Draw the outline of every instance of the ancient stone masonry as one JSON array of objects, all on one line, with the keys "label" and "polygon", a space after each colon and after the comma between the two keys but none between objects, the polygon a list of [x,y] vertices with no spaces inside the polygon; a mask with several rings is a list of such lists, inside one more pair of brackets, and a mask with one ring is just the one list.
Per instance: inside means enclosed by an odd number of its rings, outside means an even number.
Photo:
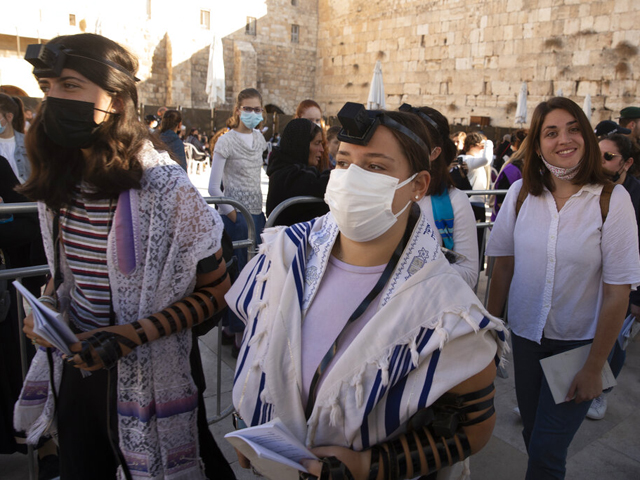
[{"label": "ancient stone masonry", "polygon": [[[227,99],[230,103],[244,87],[256,87],[262,93],[265,104],[271,104],[291,115],[300,101],[314,96],[316,81],[316,50],[318,26],[317,7],[317,0],[298,0],[294,6],[292,0],[266,0],[267,14],[257,19],[255,35],[246,34],[244,27],[223,39],[227,88]],[[291,42],[291,25],[299,25],[299,36],[298,43]]]},{"label": "ancient stone masonry", "polygon": [[381,60],[388,108],[395,108],[404,102],[438,108],[454,123],[467,124],[470,116],[490,116],[493,125],[513,126],[517,95],[523,80],[528,84],[529,119],[536,104],[562,90],[563,94],[581,105],[587,92],[591,95],[593,108],[592,123],[615,117],[623,106],[639,101],[640,2],[636,0],[465,0],[319,0],[318,67],[315,98],[325,107],[326,114],[334,114],[346,100],[366,102],[375,60]]}]

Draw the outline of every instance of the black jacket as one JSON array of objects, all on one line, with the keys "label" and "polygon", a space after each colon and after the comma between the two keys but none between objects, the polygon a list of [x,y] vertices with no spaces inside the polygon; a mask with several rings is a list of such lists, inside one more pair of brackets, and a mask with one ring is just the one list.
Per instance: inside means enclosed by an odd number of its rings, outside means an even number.
[{"label": "black jacket", "polygon": [[[305,119],[295,119],[288,124],[282,135],[279,147],[275,148],[271,155],[267,171],[269,178],[269,187],[266,205],[267,217],[282,202],[287,199],[298,196],[313,196],[323,200],[330,173],[329,170],[319,173],[315,167],[308,166],[309,150],[311,139],[312,122]],[[328,206],[323,201],[316,203],[307,203],[290,206],[277,217],[275,224],[288,226],[324,215],[329,211]]]}]

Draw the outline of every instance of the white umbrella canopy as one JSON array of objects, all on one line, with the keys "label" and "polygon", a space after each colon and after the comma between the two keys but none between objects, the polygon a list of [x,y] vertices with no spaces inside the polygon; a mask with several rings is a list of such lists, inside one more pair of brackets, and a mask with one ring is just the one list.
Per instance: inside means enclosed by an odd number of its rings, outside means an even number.
[{"label": "white umbrella canopy", "polygon": [[589,121],[590,122],[591,122],[592,110],[592,103],[591,96],[588,92],[584,100],[583,106],[582,108]]},{"label": "white umbrella canopy", "polygon": [[223,47],[220,35],[214,35],[209,50],[209,61],[206,86],[205,90],[208,96],[208,102],[213,109],[216,104],[225,103],[225,73],[223,55]]},{"label": "white umbrella canopy", "polygon": [[378,59],[376,62],[370,88],[367,105],[367,109],[386,109],[385,95],[382,72],[381,63]]},{"label": "white umbrella canopy", "polygon": [[526,82],[523,82],[518,95],[516,112],[515,115],[515,123],[520,125],[526,123],[527,115],[527,86]]}]

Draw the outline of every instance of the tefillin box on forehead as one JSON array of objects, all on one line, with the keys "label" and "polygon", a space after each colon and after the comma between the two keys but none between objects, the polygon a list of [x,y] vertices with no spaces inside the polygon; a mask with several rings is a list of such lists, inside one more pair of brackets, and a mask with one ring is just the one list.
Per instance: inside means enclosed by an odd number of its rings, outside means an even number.
[{"label": "tefillin box on forehead", "polygon": [[367,145],[380,122],[374,112],[367,111],[362,104],[347,102],[337,114],[339,120],[343,128],[337,135],[338,140],[348,143],[363,145]]},{"label": "tefillin box on forehead", "polygon": [[32,44],[27,46],[27,48],[24,59],[34,66],[33,73],[37,78],[56,77],[60,76],[66,62],[67,56],[62,45],[52,45]]}]

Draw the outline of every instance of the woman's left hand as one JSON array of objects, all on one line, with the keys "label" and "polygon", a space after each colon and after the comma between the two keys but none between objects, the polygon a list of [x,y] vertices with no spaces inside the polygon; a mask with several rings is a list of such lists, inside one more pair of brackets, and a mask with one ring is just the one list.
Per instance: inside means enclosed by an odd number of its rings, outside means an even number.
[{"label": "woman's left hand", "polygon": [[[78,342],[70,346],[70,350],[76,354],[72,357],[65,357],[65,359],[77,368],[88,371],[94,371],[104,368],[100,358],[96,353],[94,349],[87,344],[87,348],[89,348],[93,359],[93,365],[90,367],[84,362],[79,354],[83,348],[83,341],[102,329],[98,329],[91,331],[77,334]],[[68,359],[74,359],[72,361]]]},{"label": "woman's left hand", "polygon": [[[318,457],[336,457],[345,464],[356,480],[364,479],[368,478],[368,474],[370,465],[370,451],[358,452],[345,447],[335,446],[312,448],[311,452]],[[319,461],[315,460],[303,460],[302,463],[312,475],[320,478],[323,464]]]},{"label": "woman's left hand", "polygon": [[565,401],[575,400],[576,403],[579,403],[592,400],[602,394],[602,385],[601,370],[599,371],[585,366],[575,376],[569,390]]}]

